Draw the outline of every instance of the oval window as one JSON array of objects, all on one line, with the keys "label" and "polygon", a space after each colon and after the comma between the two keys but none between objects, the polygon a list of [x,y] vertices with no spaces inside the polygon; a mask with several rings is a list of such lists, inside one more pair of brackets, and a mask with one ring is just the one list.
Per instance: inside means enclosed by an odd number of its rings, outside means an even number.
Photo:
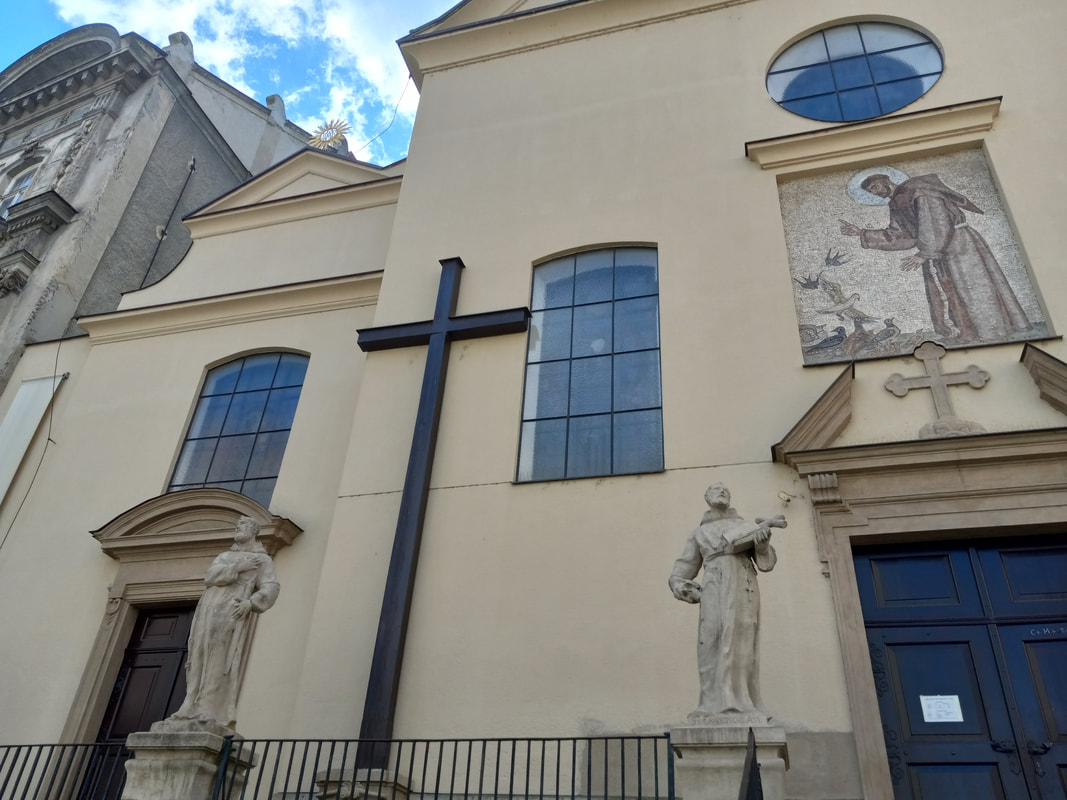
[{"label": "oval window", "polygon": [[887,114],[906,106],[923,95],[936,83],[943,70],[942,54],[935,44],[923,33],[898,25],[879,22],[861,22],[834,26],[816,32],[791,45],[775,59],[767,75],[767,89],[774,100],[787,111],[815,120],[834,122],[865,120]]}]

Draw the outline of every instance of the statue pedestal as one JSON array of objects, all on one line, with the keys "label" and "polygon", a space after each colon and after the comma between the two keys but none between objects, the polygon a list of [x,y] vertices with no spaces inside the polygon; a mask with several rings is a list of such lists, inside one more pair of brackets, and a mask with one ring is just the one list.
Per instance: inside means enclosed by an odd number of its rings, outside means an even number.
[{"label": "statue pedestal", "polygon": [[[223,736],[218,733],[206,730],[193,731],[159,731],[135,733],[128,736],[126,745],[134,754],[134,758],[126,762],[127,778],[121,800],[208,800],[212,797],[220,760],[225,744]],[[232,794],[239,797],[248,770],[259,759],[239,758],[232,752],[226,778],[228,789],[232,778]]]},{"label": "statue pedestal", "polygon": [[789,766],[784,728],[768,724],[765,720],[748,722],[739,716],[730,722],[701,719],[670,729],[671,743],[678,757],[675,763],[676,777],[676,794],[685,800],[737,800],[740,789],[747,748],[749,727],[753,730],[756,746],[756,759],[759,764],[765,800],[785,800],[785,771]]}]

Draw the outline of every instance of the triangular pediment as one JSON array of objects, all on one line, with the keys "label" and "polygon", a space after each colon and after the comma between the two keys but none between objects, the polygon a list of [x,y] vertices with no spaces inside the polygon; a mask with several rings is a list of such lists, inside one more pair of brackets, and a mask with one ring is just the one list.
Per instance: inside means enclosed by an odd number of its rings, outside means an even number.
[{"label": "triangular pediment", "polygon": [[191,214],[189,218],[296,197],[309,196],[397,176],[402,173],[402,161],[384,168],[308,148],[297,153]]},{"label": "triangular pediment", "polygon": [[852,418],[852,386],[855,376],[855,366],[850,364],[834,381],[785,436],[782,440],[772,447],[772,457],[775,462],[783,463],[790,452],[827,448],[831,447]]}]

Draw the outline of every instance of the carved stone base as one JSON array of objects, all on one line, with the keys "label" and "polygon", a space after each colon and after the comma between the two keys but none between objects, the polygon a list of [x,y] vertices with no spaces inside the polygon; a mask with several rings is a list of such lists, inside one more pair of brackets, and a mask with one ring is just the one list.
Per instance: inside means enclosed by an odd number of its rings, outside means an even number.
[{"label": "carved stone base", "polygon": [[408,778],[388,770],[347,768],[341,769],[320,770],[315,776],[315,797],[325,800],[356,800],[361,797],[370,800],[406,800],[408,793]]},{"label": "carved stone base", "polygon": [[[674,727],[670,732],[672,745],[678,758],[676,766],[677,794],[687,800],[736,800],[741,784],[747,746],[749,728],[753,729],[764,796],[767,800],[785,800],[785,771],[789,767],[785,731],[783,727],[766,724],[690,724]],[[736,720],[739,715],[721,715]]]},{"label": "carved stone base", "polygon": [[965,436],[986,432],[984,427],[976,422],[965,420],[952,416],[945,416],[934,422],[928,423],[921,428],[919,434],[919,439],[941,438]]},{"label": "carved stone base", "polygon": [[[134,752],[134,758],[126,762],[127,779],[121,800],[211,800],[224,743],[223,737],[206,731],[192,732],[164,732],[132,733],[127,739],[126,747]],[[231,752],[231,763],[227,776],[227,786],[232,776],[234,796],[239,796],[248,771],[258,759],[238,758]]]}]

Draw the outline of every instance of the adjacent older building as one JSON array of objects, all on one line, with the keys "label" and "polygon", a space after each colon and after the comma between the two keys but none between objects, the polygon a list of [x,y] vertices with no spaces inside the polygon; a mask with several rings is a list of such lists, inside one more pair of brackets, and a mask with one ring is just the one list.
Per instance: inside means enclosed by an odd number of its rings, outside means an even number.
[{"label": "adjacent older building", "polygon": [[[0,401],[4,424],[23,413],[22,393],[41,386],[37,416],[0,502],[0,740],[10,743],[118,741],[174,709],[182,694],[183,627],[201,590],[204,569],[228,545],[239,514],[260,521],[282,591],[256,626],[237,708],[237,730],[249,739],[332,739],[318,749],[259,747],[247,791],[261,797],[382,795],[381,784],[455,795],[647,797],[672,791],[647,738],[681,730],[697,702],[697,606],[678,602],[666,584],[714,482],[724,482],[745,519],[784,515],[774,571],[759,575],[761,707],[784,734],[786,798],[1064,798],[1067,772],[1067,355],[1060,1],[468,0],[399,43],[422,94],[407,162],[379,169],[324,153],[301,151],[186,216],[190,251],[164,278],[77,317],[87,336],[28,347]],[[379,784],[353,785],[352,739],[391,739]],[[618,751],[595,750],[590,736],[631,736]],[[126,262],[149,272],[150,251]]]},{"label": "adjacent older building", "polygon": [[172,35],[170,46],[162,50],[134,33],[121,36],[108,25],[86,25],[47,42],[0,73],[0,384],[4,386],[26,343],[51,340],[78,329],[69,327],[73,317],[115,309],[121,293],[152,284],[168,273],[189,248],[189,236],[180,223],[181,216],[305,146],[308,134],[286,120],[280,98],[274,96],[266,108],[196,65],[191,41],[183,32]]}]

